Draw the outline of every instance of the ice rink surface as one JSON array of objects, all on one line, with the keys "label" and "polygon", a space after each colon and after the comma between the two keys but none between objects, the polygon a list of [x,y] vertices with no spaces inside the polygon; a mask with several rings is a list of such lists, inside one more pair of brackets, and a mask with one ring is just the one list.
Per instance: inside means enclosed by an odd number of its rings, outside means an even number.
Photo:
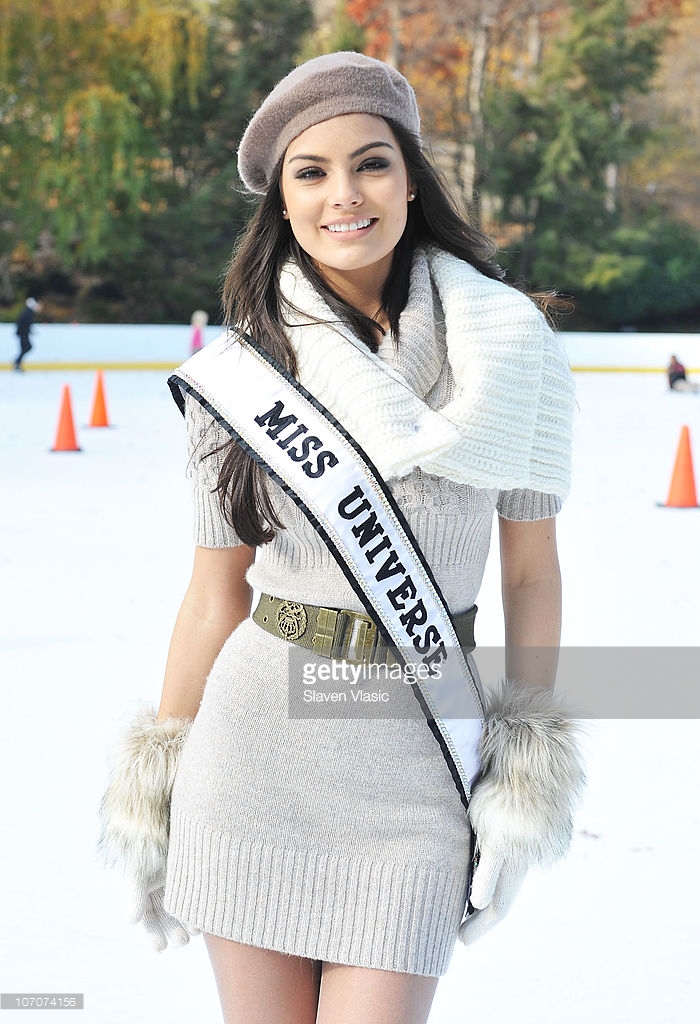
[{"label": "ice rink surface", "polygon": [[[170,630],[189,576],[192,552],[183,424],[165,384],[165,373],[110,371],[105,378],[111,428],[87,429],[94,376],[91,372],[0,374],[1,461],[0,602],[2,800],[0,992],[84,992],[86,1024],[219,1024],[218,998],[201,937],[184,948],[154,954],[141,930],[126,922],[124,885],[118,874],[103,868],[96,857],[97,807],[106,783],[108,748],[142,699],[157,702]],[[532,872],[509,918],[470,950],[459,946],[435,1000],[430,1024],[591,1024],[682,1024],[700,1019],[700,900],[697,874],[700,852],[698,720],[594,720],[586,725],[590,780],[569,858],[550,871]],[[574,490],[557,522],[565,590],[565,645],[679,647],[700,644],[700,510],[664,509],[680,427],[689,424],[697,465],[700,461],[700,396],[670,394],[661,375],[652,373],[578,373]],[[479,602],[477,641],[484,645],[501,643],[496,543]],[[52,453],[61,384],[70,383],[81,453]],[[23,1021],[37,1018],[40,1011],[24,1011]]]}]

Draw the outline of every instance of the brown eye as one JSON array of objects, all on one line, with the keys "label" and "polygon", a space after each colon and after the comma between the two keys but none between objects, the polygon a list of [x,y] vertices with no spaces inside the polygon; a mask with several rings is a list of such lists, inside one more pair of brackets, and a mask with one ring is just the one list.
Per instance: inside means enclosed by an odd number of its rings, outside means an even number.
[{"label": "brown eye", "polygon": [[373,158],[363,162],[359,169],[361,171],[374,171],[387,169],[390,165],[388,161],[380,158]]},{"label": "brown eye", "polygon": [[325,174],[322,169],[315,167],[310,167],[308,168],[304,168],[300,170],[294,175],[297,180],[309,180],[321,177]]}]

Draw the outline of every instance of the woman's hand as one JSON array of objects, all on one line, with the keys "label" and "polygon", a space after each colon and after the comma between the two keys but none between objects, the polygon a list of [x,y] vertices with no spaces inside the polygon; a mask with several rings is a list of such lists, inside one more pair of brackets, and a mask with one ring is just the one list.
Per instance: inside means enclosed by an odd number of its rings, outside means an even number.
[{"label": "woman's hand", "polygon": [[576,722],[549,690],[507,679],[488,696],[485,723],[479,746],[481,773],[470,798],[468,812],[475,835],[479,860],[474,874],[471,899],[475,912],[461,925],[460,936],[465,943],[472,942],[505,916],[531,865],[551,863],[565,854],[571,840],[573,812],[584,783],[583,761],[578,747]]},{"label": "woman's hand", "polygon": [[570,842],[573,809],[585,779],[573,720],[551,693],[555,680],[561,625],[561,582],[557,552],[554,519],[518,521],[500,520],[502,587],[506,635],[506,681],[489,697],[480,748],[481,772],[470,797],[469,816],[476,838],[478,858],[472,884],[471,901],[474,911],[461,926],[460,937],[467,944],[475,941],[507,914],[531,864],[547,863],[564,854]]},{"label": "woman's hand", "polygon": [[155,948],[160,951],[166,948],[169,940],[175,944],[188,943],[190,930],[166,912],[163,905],[169,833],[171,793],[181,752],[192,724],[188,719],[174,718],[159,722],[151,709],[144,708],[129,725],[116,747],[110,781],[101,803],[100,814],[102,825],[99,847],[106,860],[121,867],[128,880],[130,892],[130,917],[133,923],[142,922]]}]

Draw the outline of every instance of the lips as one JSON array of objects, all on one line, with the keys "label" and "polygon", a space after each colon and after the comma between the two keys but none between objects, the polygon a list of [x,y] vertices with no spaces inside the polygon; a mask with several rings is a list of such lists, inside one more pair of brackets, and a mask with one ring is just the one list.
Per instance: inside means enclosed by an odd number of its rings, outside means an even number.
[{"label": "lips", "polygon": [[332,233],[343,234],[354,232],[365,229],[371,226],[375,218],[364,218],[351,222],[342,222],[324,225],[324,229]]}]

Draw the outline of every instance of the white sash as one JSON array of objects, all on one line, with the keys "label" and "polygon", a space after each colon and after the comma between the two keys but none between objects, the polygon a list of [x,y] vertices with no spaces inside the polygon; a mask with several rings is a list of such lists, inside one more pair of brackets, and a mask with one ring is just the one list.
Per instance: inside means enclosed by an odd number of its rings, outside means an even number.
[{"label": "white sash", "polygon": [[193,396],[295,501],[328,546],[367,611],[380,625],[401,658],[426,667],[417,677],[418,696],[465,803],[479,768],[477,749],[484,711],[475,676],[463,653],[443,597],[398,506],[369,459],[336,419],[248,335],[223,335],[179,366],[168,382],[182,412],[185,392]]}]

